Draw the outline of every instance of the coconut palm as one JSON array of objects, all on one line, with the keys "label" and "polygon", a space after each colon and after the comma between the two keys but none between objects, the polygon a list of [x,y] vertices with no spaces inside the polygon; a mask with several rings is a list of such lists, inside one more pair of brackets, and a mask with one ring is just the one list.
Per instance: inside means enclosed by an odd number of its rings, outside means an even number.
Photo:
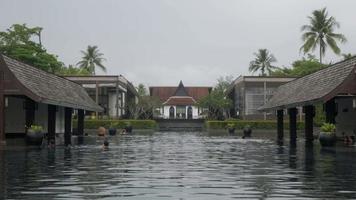
[{"label": "coconut palm", "polygon": [[91,73],[91,74],[95,75],[95,68],[99,67],[99,68],[105,72],[106,72],[106,67],[101,63],[106,60],[103,58],[103,54],[99,52],[99,50],[97,46],[90,46],[89,44],[86,51],[81,51],[81,52],[83,55],[82,60],[77,63],[77,65],[81,68],[85,69]]},{"label": "coconut palm", "polygon": [[276,68],[275,66],[272,66],[272,63],[277,61],[275,57],[266,49],[259,49],[257,53],[254,53],[255,57],[255,59],[254,60],[250,62],[249,71],[253,73],[257,71],[261,71],[261,76],[265,76],[270,74],[272,71],[272,70]]},{"label": "coconut palm", "polygon": [[345,53],[347,54],[342,54],[343,59],[346,59],[344,60],[349,59],[355,56],[356,55],[354,55],[350,53]]},{"label": "coconut palm", "polygon": [[340,49],[338,46],[337,41],[342,43],[346,42],[346,37],[342,34],[334,32],[336,28],[340,27],[339,23],[335,19],[335,18],[331,16],[329,18],[326,8],[320,10],[316,10],[312,12],[312,16],[309,16],[310,24],[302,26],[301,31],[303,31],[302,39],[304,43],[301,49],[305,53],[315,50],[318,45],[319,47],[320,63],[322,63],[322,58],[325,54],[326,48],[329,46],[334,53],[338,55],[341,53]]}]

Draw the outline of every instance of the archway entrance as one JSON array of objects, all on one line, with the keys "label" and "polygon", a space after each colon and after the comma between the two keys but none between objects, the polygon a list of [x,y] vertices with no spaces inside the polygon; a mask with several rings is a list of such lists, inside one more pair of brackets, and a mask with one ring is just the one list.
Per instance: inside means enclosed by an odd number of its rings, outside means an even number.
[{"label": "archway entrance", "polygon": [[169,110],[169,118],[172,119],[174,118],[175,114],[175,110],[173,106],[171,106]]},{"label": "archway entrance", "polygon": [[188,108],[187,115],[188,119],[192,119],[193,118],[192,113],[192,108],[190,105]]}]

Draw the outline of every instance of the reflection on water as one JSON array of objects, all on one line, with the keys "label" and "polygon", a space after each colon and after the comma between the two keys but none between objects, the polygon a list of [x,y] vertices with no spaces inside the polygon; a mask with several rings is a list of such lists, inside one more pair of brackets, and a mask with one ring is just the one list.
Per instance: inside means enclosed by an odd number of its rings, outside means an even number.
[{"label": "reflection on water", "polygon": [[111,138],[109,150],[103,151],[99,144],[77,146],[70,149],[58,148],[54,150],[24,149],[11,148],[0,151],[0,199],[112,199],[168,199],[267,199],[311,198],[320,199],[356,199],[356,186],[355,151],[354,147],[340,147],[328,149],[321,149],[316,141],[314,146],[306,145],[302,140],[292,146],[287,142],[281,144],[272,139],[268,140],[253,139],[245,140],[232,136],[210,136],[203,133],[155,133],[148,135],[128,135]]}]

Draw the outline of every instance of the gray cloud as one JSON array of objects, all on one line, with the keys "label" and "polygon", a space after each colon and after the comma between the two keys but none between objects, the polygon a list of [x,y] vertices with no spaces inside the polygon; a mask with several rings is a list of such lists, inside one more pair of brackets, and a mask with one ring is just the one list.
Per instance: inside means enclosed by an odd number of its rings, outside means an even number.
[{"label": "gray cloud", "polygon": [[[248,65],[253,56],[253,52],[260,48],[269,48],[277,58],[279,66],[288,66],[292,61],[302,57],[299,51],[301,44],[301,38],[300,27],[307,22],[307,17],[313,10],[327,7],[329,11],[341,24],[339,31],[345,34],[349,41],[341,49],[346,53],[356,53],[356,27],[354,23],[355,16],[353,9],[356,5],[356,1],[292,0],[178,0],[81,0],[63,0],[59,1],[37,0],[0,0],[0,30],[4,29],[15,23],[26,23],[32,26],[44,26],[43,36],[44,44],[50,52],[57,54],[61,60],[68,64],[75,64],[80,58],[80,50],[85,49],[87,45],[98,45],[107,59],[106,65],[110,74],[122,74],[135,83],[144,83],[148,85],[177,85],[179,80],[183,80],[186,85],[213,85],[220,75],[233,75],[248,74]],[[326,57],[326,61],[336,61],[341,58],[329,52]]]}]

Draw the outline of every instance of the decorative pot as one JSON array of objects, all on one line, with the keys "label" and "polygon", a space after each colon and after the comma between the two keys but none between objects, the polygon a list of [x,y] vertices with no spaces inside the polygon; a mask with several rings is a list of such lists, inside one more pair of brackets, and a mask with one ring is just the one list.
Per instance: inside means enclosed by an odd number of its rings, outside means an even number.
[{"label": "decorative pot", "polygon": [[321,146],[335,146],[337,138],[336,139],[336,134],[334,133],[320,132],[319,139],[319,143],[320,141]]},{"label": "decorative pot", "polygon": [[234,134],[235,132],[235,128],[228,128],[229,135],[230,134]]},{"label": "decorative pot", "polygon": [[133,128],[131,125],[126,125],[128,126],[124,126],[126,127],[124,128],[126,132],[127,133],[131,133]]},{"label": "decorative pot", "polygon": [[251,137],[252,131],[252,129],[248,127],[245,127],[243,130],[243,137]]},{"label": "decorative pot", "polygon": [[32,145],[41,145],[43,140],[44,135],[45,134],[40,131],[41,132],[36,132],[30,129],[28,129],[26,135],[26,140],[27,144]]},{"label": "decorative pot", "polygon": [[115,129],[117,128],[110,128],[108,129],[109,135],[113,136],[116,135],[117,130]]}]

